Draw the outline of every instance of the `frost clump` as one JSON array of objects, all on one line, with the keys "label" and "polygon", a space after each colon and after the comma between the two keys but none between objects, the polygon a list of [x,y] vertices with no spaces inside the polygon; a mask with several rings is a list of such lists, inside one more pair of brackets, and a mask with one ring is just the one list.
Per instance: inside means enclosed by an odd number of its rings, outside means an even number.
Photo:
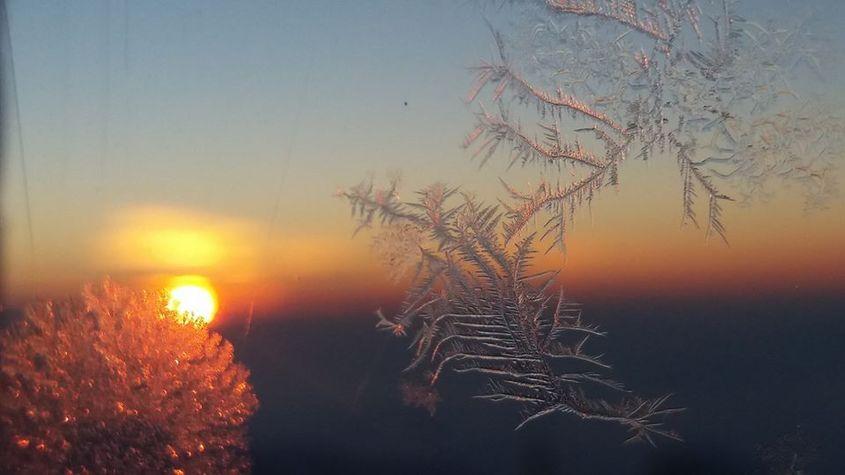
[{"label": "frost clump", "polygon": [[220,473],[250,470],[245,423],[257,408],[257,400],[248,381],[249,371],[233,360],[233,346],[205,327],[185,321],[168,308],[163,294],[134,291],[107,281],[86,288],[79,297],[30,305],[21,320],[0,334],[0,454],[0,473],[14,473],[24,467],[32,473],[53,473],[63,469],[74,472],[149,473]]}]

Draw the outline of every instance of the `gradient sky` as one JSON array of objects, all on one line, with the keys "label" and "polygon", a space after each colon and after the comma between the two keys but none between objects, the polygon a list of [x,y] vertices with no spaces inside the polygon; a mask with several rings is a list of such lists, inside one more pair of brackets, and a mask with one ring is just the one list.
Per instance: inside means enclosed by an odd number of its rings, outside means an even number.
[{"label": "gradient sky", "polygon": [[[478,7],[447,2],[222,2],[218,1],[136,2],[7,2],[20,116],[7,115],[7,141],[3,177],[5,298],[10,303],[73,291],[85,281],[105,275],[147,285],[181,273],[207,276],[219,290],[223,313],[240,314],[254,296],[264,312],[356,304],[373,308],[397,293],[371,255],[366,235],[352,239],[348,208],[332,194],[369,176],[401,171],[407,192],[439,179],[496,197],[499,175],[521,185],[540,176],[533,170],[507,172],[503,158],[479,172],[459,144],[473,122],[471,110],[461,101],[472,79],[465,68],[491,56],[491,37]],[[618,192],[604,192],[577,222],[565,256],[549,255],[543,265],[565,265],[563,281],[579,297],[650,295],[700,296],[774,292],[845,292],[845,201],[840,194],[825,212],[804,213],[800,196],[785,191],[768,202],[725,210],[731,247],[704,241],[703,232],[680,228],[680,182],[673,158],[647,162],[627,161]],[[24,159],[28,173],[33,242],[28,236],[20,160]],[[826,84],[833,96],[845,92],[841,74]]]}]

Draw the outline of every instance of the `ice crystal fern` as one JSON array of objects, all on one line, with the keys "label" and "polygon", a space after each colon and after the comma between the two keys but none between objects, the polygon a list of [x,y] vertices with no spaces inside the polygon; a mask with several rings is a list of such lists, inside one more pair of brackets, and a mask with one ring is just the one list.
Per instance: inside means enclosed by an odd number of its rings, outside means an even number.
[{"label": "ice crystal fern", "polygon": [[220,473],[249,471],[250,464],[244,424],[258,406],[245,367],[233,361],[233,347],[218,334],[183,319],[166,308],[166,300],[162,295],[129,290],[108,282],[86,288],[81,297],[36,304],[27,309],[23,318],[3,333],[0,360],[0,454],[0,473],[14,473],[25,467],[32,473],[52,473],[64,470],[75,473]]},{"label": "ice crystal fern", "polygon": [[[629,0],[548,0],[544,2],[513,2],[515,16],[527,16],[529,21],[517,21],[517,38],[508,40],[504,34],[494,30],[498,56],[473,68],[476,78],[465,100],[477,104],[477,124],[463,143],[483,165],[498,151],[507,151],[511,164],[543,166],[547,172],[566,170],[555,177],[557,184],[543,179],[534,188],[522,193],[508,185],[507,192],[517,202],[509,216],[514,235],[536,217],[542,217],[546,234],[554,238],[551,247],[564,248],[567,222],[572,222],[579,207],[608,185],[619,183],[619,171],[628,156],[644,159],[664,155],[674,155],[680,174],[683,222],[698,226],[698,198],[706,199],[705,234],[728,242],[722,209],[726,202],[766,197],[772,184],[797,184],[804,192],[808,208],[821,208],[836,189],[834,171],[845,147],[842,140],[843,119],[827,111],[826,99],[791,89],[791,81],[808,83],[807,69],[819,77],[827,73],[824,36],[810,21],[811,16],[802,8],[803,21],[764,27],[737,14],[738,1],[661,0],[637,2]],[[490,100],[497,107],[484,107],[482,99]]]},{"label": "ice crystal fern", "polygon": [[349,201],[364,227],[380,220],[392,238],[388,242],[405,249],[403,238],[411,240],[417,248],[412,284],[400,313],[389,319],[379,312],[378,326],[399,335],[413,332],[414,359],[405,371],[420,371],[433,386],[447,368],[459,373],[479,373],[490,378],[488,391],[477,397],[494,401],[511,401],[522,407],[525,417],[519,427],[542,416],[553,413],[567,413],[586,419],[616,422],[628,428],[632,440],[643,439],[652,442],[655,435],[677,438],[676,434],[664,428],[658,419],[679,409],[664,408],[665,397],[649,400],[632,397],[604,398],[605,391],[625,393],[623,386],[604,375],[611,367],[598,357],[587,353],[585,346],[590,337],[602,334],[599,330],[582,322],[579,304],[567,301],[561,292],[556,298],[548,295],[547,290],[554,285],[555,272],[530,273],[534,235],[524,237],[508,249],[499,228],[502,214],[497,206],[486,206],[464,193],[456,204],[456,190],[434,185],[420,192],[418,203],[404,203],[399,200],[394,186],[376,190],[369,181],[340,194]]},{"label": "ice crystal fern", "polygon": [[[472,68],[476,77],[465,99],[476,111],[476,123],[462,144],[483,164],[503,151],[511,164],[540,167],[545,175],[524,192],[502,180],[507,197],[499,206],[484,206],[466,194],[461,203],[453,204],[456,191],[437,184],[421,192],[418,203],[400,202],[394,185],[376,190],[369,181],[342,193],[365,228],[378,221],[386,228],[374,239],[393,272],[411,262],[415,269],[412,287],[398,316],[379,315],[379,325],[400,335],[413,331],[415,356],[408,370],[427,372],[433,385],[447,368],[490,376],[490,391],[478,397],[495,401],[514,401],[523,407],[526,422],[556,412],[621,423],[630,429],[632,438],[652,441],[654,434],[677,438],[656,419],[678,410],[664,408],[665,397],[649,400],[628,397],[606,398],[602,390],[624,390],[604,375],[609,366],[584,350],[588,338],[601,333],[582,322],[578,305],[548,296],[555,274],[529,274],[529,261],[535,246],[547,251],[565,248],[566,237],[578,211],[606,187],[620,184],[620,172],[628,159],[672,155],[680,169],[682,221],[698,226],[698,198],[706,199],[705,235],[728,242],[722,205],[735,199],[721,189],[727,185],[740,200],[763,195],[769,182],[794,182],[803,186],[809,207],[822,206],[835,189],[831,173],[843,150],[841,118],[825,113],[821,101],[801,99],[788,85],[808,66],[820,74],[822,37],[804,23],[764,27],[739,15],[735,0],[547,0],[540,2],[494,2],[512,4],[523,39],[509,40],[493,28],[497,57]],[[410,402],[427,408],[437,397],[411,392]]]}]

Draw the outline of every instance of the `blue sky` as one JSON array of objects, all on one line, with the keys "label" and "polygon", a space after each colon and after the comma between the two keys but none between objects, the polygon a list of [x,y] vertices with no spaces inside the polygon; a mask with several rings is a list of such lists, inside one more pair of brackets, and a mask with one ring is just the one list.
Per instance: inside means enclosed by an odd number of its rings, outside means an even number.
[{"label": "blue sky", "polygon": [[[21,130],[28,170],[37,260],[87,266],[92,234],[123,207],[151,203],[249,219],[271,231],[308,233],[326,225],[326,220],[347,213],[331,196],[337,187],[350,185],[372,172],[400,169],[424,182],[435,180],[443,167],[467,173],[473,170],[458,146],[471,117],[460,99],[471,79],[465,68],[489,53],[489,32],[475,8],[446,2],[78,2],[11,2],[8,6],[14,55]],[[9,151],[6,208],[13,266],[26,243],[18,149],[13,145]],[[8,129],[15,137],[17,122]]]},{"label": "blue sky", "polygon": [[[339,260],[341,247],[365,255],[367,240],[349,241],[349,212],[331,193],[368,175],[400,170],[412,190],[438,179],[463,184],[466,189],[494,189],[506,168],[503,160],[493,162],[481,173],[458,145],[472,126],[471,110],[461,100],[473,79],[466,68],[491,57],[493,45],[484,15],[497,23],[512,10],[482,9],[472,2],[428,1],[340,2],[128,1],[40,2],[11,0],[8,5],[20,117],[9,117],[3,196],[7,263],[13,291],[24,286],[21,275],[76,286],[78,281],[123,269],[115,260],[102,257],[103,235],[122,235],[116,224],[164,209],[168,220],[215,225],[269,249],[276,240],[292,250],[272,264],[280,268],[302,264],[294,254],[309,253],[311,259]],[[621,198],[631,209],[648,208],[668,229],[677,229],[677,173],[671,160],[664,165],[633,165],[633,177],[659,177],[659,184]],[[30,261],[17,134],[24,143],[33,223],[34,263]],[[804,4],[783,0],[775,8],[771,2],[744,2],[749,13],[798,15]],[[615,204],[596,203],[596,216],[611,216]],[[532,170],[507,172],[521,180],[537,180]],[[843,77],[835,75],[829,83],[834,91],[842,91]],[[318,246],[314,237],[332,235],[332,245]],[[618,221],[607,221],[608,228],[624,223],[630,213],[618,213]],[[573,259],[582,256],[575,242]],[[351,260],[346,270],[361,263]]]},{"label": "blue sky", "polygon": [[[159,199],[226,207],[234,201],[239,214],[247,202],[262,208],[279,176],[291,173],[290,163],[307,165],[306,172],[315,177],[355,175],[368,168],[382,169],[386,161],[397,167],[420,161],[413,149],[432,151],[430,133],[458,142],[466,118],[461,115],[464,71],[487,48],[489,34],[473,8],[403,2],[370,3],[274,2],[86,2],[70,7],[64,3],[13,2],[9,6],[24,138],[34,186],[57,193],[82,186],[107,193],[106,201],[148,199],[149,186],[156,186]],[[37,194],[53,204],[58,196]],[[102,203],[102,195],[87,198]],[[294,197],[302,189],[289,189]]]}]

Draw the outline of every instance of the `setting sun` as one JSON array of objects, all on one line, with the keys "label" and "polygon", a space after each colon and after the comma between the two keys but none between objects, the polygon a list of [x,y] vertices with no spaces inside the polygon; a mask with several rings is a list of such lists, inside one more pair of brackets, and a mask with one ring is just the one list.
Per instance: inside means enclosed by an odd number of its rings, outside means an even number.
[{"label": "setting sun", "polygon": [[169,291],[169,297],[168,308],[177,312],[182,315],[198,318],[206,323],[210,323],[214,317],[217,310],[217,300],[214,291],[210,286],[193,284],[183,284],[174,286]]}]

